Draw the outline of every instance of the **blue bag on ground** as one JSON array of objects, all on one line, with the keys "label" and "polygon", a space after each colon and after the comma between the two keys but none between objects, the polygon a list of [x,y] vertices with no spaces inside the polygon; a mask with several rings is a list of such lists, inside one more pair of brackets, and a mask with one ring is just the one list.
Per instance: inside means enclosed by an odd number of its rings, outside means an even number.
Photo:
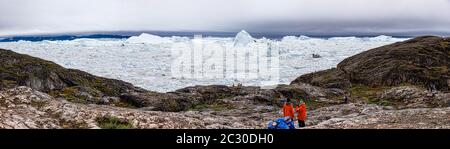
[{"label": "blue bag on ground", "polygon": [[[275,119],[275,123],[274,121],[270,121],[268,125],[268,129],[295,129],[295,125],[292,120],[285,118],[280,118],[276,120]],[[289,122],[286,122],[287,121]]]}]

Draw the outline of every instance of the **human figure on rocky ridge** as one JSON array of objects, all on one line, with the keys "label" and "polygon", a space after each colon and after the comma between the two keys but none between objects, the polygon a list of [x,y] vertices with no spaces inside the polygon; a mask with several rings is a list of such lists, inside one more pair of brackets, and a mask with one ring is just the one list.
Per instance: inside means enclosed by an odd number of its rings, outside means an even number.
[{"label": "human figure on rocky ridge", "polygon": [[305,102],[303,100],[297,99],[298,101],[298,106],[296,106],[297,118],[299,127],[305,127],[305,123],[307,115],[306,106]]},{"label": "human figure on rocky ridge", "polygon": [[431,97],[434,97],[437,91],[436,87],[434,83],[430,83],[429,86],[429,92],[431,93]]},{"label": "human figure on rocky ridge", "polygon": [[342,103],[347,104],[348,104],[348,95],[344,95],[344,99],[343,97],[344,102]]},{"label": "human figure on rocky ridge", "polygon": [[290,117],[291,119],[292,121],[294,117],[294,109],[293,105],[291,101],[291,99],[287,98],[287,99],[283,106],[283,116],[286,117]]}]

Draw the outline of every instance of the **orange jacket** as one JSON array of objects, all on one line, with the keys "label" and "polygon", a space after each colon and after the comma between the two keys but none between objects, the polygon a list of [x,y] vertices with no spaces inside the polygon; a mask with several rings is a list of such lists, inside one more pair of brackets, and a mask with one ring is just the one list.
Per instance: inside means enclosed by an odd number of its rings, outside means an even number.
[{"label": "orange jacket", "polygon": [[299,120],[305,121],[307,116],[306,110],[306,106],[304,103],[299,106],[296,106],[297,118]]},{"label": "orange jacket", "polygon": [[283,107],[283,113],[284,117],[288,116],[292,118],[294,118],[294,109],[292,104],[289,104],[289,105],[285,103]]}]

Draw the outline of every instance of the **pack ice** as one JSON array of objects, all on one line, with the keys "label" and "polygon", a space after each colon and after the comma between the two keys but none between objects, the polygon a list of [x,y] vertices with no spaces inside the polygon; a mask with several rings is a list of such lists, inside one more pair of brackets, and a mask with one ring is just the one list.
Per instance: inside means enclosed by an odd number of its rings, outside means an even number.
[{"label": "pack ice", "polygon": [[[171,91],[188,86],[199,85],[207,85],[216,84],[229,85],[240,83],[244,85],[257,85],[260,80],[256,79],[243,82],[238,82],[234,79],[229,78],[213,79],[191,78],[180,78],[172,77],[171,70],[171,65],[174,58],[171,54],[171,49],[174,44],[185,43],[190,43],[193,39],[188,37],[163,37],[144,33],[138,36],[134,36],[127,39],[80,39],[60,41],[47,41],[31,42],[27,41],[9,42],[4,42],[0,43],[0,48],[9,49],[19,53],[27,54],[33,56],[52,61],[67,68],[79,69],[95,75],[122,80],[129,82],[149,90],[164,92]],[[348,57],[369,49],[396,42],[406,40],[405,38],[396,38],[388,36],[368,37],[346,37],[318,38],[303,36],[287,36],[281,39],[256,39],[244,30],[236,34],[236,38],[227,38],[211,37],[203,38],[202,41],[209,43],[214,43],[226,46],[244,46],[254,42],[260,42],[270,44],[275,44],[279,46],[280,79],[279,83],[288,84],[297,77],[303,74],[330,68],[335,67],[339,62]],[[322,58],[313,58],[311,54],[319,54]]]}]

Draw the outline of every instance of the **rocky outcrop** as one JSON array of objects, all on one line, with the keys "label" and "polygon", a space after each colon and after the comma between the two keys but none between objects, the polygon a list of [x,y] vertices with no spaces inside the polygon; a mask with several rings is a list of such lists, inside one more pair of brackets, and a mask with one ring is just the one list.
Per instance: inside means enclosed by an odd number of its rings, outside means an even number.
[{"label": "rocky outcrop", "polygon": [[331,88],[346,89],[350,87],[351,83],[346,73],[345,73],[337,68],[333,68],[331,69],[325,70],[317,72],[305,74],[297,78],[293,81],[292,80],[291,85],[302,83],[305,83],[310,84],[315,86],[319,86],[325,88]]},{"label": "rocky outcrop", "polygon": [[140,88],[136,87],[129,83],[118,80],[99,77],[95,76],[79,70],[69,69],[64,68],[52,62],[33,57],[26,55],[16,53],[9,50],[0,49],[0,89],[6,89],[17,86],[27,86],[33,89],[47,93],[55,97],[59,97],[76,102],[104,104],[121,104],[120,96],[133,93],[148,92]]},{"label": "rocky outcrop", "polygon": [[[25,86],[22,86],[0,92],[0,128],[5,128],[9,129],[40,128],[52,129],[69,128],[119,128],[123,129],[130,128],[148,128],[153,129],[162,128],[171,129],[192,128],[225,129],[240,128],[258,128],[265,129],[268,121],[281,116],[279,107],[267,105],[253,100],[239,97],[222,99],[220,104],[207,105],[186,111],[180,112],[172,112],[150,111],[144,109],[133,109],[116,107],[107,105],[85,104],[75,103],[64,100],[58,100],[44,93],[37,91]],[[380,106],[374,104],[354,103],[349,103],[319,108],[308,112],[307,128],[450,128],[450,120],[448,116],[450,112],[450,108],[427,108],[395,110],[391,107]]]},{"label": "rocky outcrop", "polygon": [[385,107],[372,104],[357,104],[338,105],[319,109],[312,112],[309,124],[313,125],[306,128],[322,129],[326,128],[327,129],[379,129],[403,128],[414,129],[446,129],[450,128],[450,119],[448,116],[450,113],[450,107],[444,108],[419,108],[398,110],[394,110],[389,107]]},{"label": "rocky outcrop", "polygon": [[182,128],[265,128],[266,122],[278,115],[278,109],[267,107],[263,107],[262,104],[252,103],[254,101],[237,99],[228,102],[237,102],[242,104],[232,109],[228,109],[219,105],[215,105],[215,109],[198,107],[197,109],[181,112],[172,112],[150,111],[143,109],[135,109],[123,108],[105,105],[85,104],[75,103],[64,100],[58,100],[44,93],[37,91],[25,86],[22,86],[4,91],[0,91],[0,128],[104,128],[104,126],[116,125],[118,124],[103,124],[105,119],[110,120],[119,121],[126,124],[120,128],[172,128],[170,129]]},{"label": "rocky outcrop", "polygon": [[400,109],[411,108],[415,108],[438,107],[450,107],[450,93],[436,92],[438,93],[432,93],[422,88],[414,86],[402,86],[398,87],[394,87],[383,91],[376,94],[377,98],[394,103],[399,103],[400,107],[397,107]]},{"label": "rocky outcrop", "polygon": [[338,64],[337,68],[322,71],[301,76],[292,82],[293,85],[300,82],[309,83],[318,86],[329,88],[348,88],[353,84],[361,84],[369,86],[395,86],[403,83],[407,83],[426,87],[434,85],[437,90],[448,91],[450,83],[450,38],[445,38],[428,36],[419,37],[402,42],[392,44],[369,50],[348,58]]},{"label": "rocky outcrop", "polygon": [[261,89],[260,87],[244,86],[232,86],[232,87],[220,85],[198,86],[189,87],[177,90],[173,92],[165,93],[158,96],[161,100],[156,101],[154,102],[155,110],[167,111],[171,111],[175,112],[179,111],[183,111],[198,105],[219,103],[226,99],[242,99],[254,101],[263,104],[281,107],[283,103],[279,101],[281,96],[293,99],[308,99],[313,98],[318,100],[310,102],[325,103],[336,103],[336,101],[331,100],[335,97],[342,95],[343,91],[336,89],[325,89],[307,84],[296,84],[294,85],[279,85],[273,89]]},{"label": "rocky outcrop", "polygon": [[428,36],[424,36],[366,51],[346,59],[338,64],[337,68],[330,69],[303,75],[294,80],[290,86],[305,83],[326,88],[334,89],[338,88],[343,90],[343,94],[350,96],[351,104],[334,105],[321,108],[312,111],[308,114],[309,120],[307,124],[314,125],[308,128],[449,128],[450,117],[448,117],[450,102],[450,96],[448,92],[450,81],[450,73],[448,69],[450,66],[450,38],[444,38]]}]

